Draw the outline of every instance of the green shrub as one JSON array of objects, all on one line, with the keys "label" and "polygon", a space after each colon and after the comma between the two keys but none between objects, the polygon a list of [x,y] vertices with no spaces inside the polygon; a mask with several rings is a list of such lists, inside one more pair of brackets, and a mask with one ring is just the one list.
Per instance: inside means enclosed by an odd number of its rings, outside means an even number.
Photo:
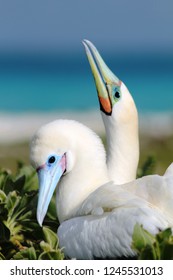
[{"label": "green shrub", "polygon": [[160,232],[155,236],[151,235],[150,233],[143,229],[143,227],[138,224],[136,224],[134,229],[133,236],[132,248],[136,251],[138,255],[138,259],[145,260],[173,260],[173,238],[171,229],[169,228],[165,230]]},{"label": "green shrub", "polygon": [[38,183],[36,174],[32,167],[19,164],[17,173],[14,177],[8,170],[1,170],[0,175],[0,259],[28,259],[32,260],[41,259],[63,259],[64,257],[62,252],[58,247],[58,241],[57,234],[58,222],[56,218],[55,201],[55,196],[52,200],[44,223],[45,227],[41,228],[36,221],[36,212],[38,192]]}]

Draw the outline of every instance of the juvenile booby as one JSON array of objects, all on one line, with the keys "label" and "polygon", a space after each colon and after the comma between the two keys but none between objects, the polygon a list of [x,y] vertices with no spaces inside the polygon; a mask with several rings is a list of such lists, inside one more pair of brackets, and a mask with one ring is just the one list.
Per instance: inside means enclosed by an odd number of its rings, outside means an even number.
[{"label": "juvenile booby", "polygon": [[[56,201],[57,213],[60,224],[58,232],[60,247],[64,248],[65,255],[71,258],[83,259],[104,258],[115,258],[124,256],[128,257],[136,255],[131,248],[133,228],[136,223],[142,224],[144,228],[154,235],[161,229],[173,226],[173,165],[170,166],[164,176],[153,175],[144,177],[129,183],[120,186],[110,182],[106,164],[105,150],[98,136],[88,128],[78,122],[67,120],[56,120],[40,128],[32,138],[30,154],[33,167],[37,170],[39,181],[39,196],[37,210],[37,219],[40,225],[42,225],[50,200],[56,187]],[[146,197],[146,190],[151,190],[152,196]],[[138,190],[144,188],[144,192],[140,191],[138,197]]]},{"label": "juvenile booby", "polygon": [[83,42],[95,81],[101,112],[106,132],[107,148],[107,163],[109,175],[109,178],[117,184],[122,184],[134,180],[136,177],[137,168],[139,159],[139,148],[138,125],[138,113],[133,99],[125,84],[117,78],[107,66],[103,60],[95,46],[89,40],[84,40]]}]

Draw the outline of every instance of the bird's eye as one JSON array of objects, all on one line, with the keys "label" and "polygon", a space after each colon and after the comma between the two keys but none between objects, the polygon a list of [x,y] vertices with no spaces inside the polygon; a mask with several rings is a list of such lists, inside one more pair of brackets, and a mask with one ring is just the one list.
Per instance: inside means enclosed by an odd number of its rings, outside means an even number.
[{"label": "bird's eye", "polygon": [[114,95],[115,98],[120,98],[120,94],[117,90]]},{"label": "bird's eye", "polygon": [[53,164],[55,161],[56,160],[55,156],[51,156],[48,160],[49,165],[50,164]]}]

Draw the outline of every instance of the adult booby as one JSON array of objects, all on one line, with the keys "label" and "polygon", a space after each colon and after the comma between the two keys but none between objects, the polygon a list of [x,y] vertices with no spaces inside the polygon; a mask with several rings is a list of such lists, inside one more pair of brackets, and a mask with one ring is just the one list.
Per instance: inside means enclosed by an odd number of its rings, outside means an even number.
[{"label": "adult booby", "polygon": [[[144,177],[129,183],[119,186],[109,181],[109,176],[107,170],[105,152],[104,148],[98,136],[88,128],[78,122],[67,120],[57,120],[40,128],[33,137],[30,150],[31,162],[38,172],[39,184],[39,195],[37,211],[37,220],[41,226],[46,213],[48,206],[54,191],[56,187],[56,199],[57,213],[60,224],[58,232],[60,247],[64,248],[65,255],[71,258],[83,259],[104,258],[116,258],[122,256],[134,256],[135,252],[131,248],[133,228],[136,223],[142,224],[144,228],[155,235],[160,229],[164,229],[173,225],[173,187],[173,165],[169,167],[164,176],[153,175]],[[146,197],[146,190],[152,190],[153,196]],[[139,191],[142,187],[145,192]]]},{"label": "adult booby", "polygon": [[122,184],[134,180],[136,177],[137,168],[139,159],[139,149],[138,126],[138,115],[136,107],[132,97],[124,83],[117,78],[107,66],[93,44],[89,40],[84,40],[83,42],[95,81],[102,116],[106,132],[107,146],[107,165],[110,179],[114,181],[117,184]]}]

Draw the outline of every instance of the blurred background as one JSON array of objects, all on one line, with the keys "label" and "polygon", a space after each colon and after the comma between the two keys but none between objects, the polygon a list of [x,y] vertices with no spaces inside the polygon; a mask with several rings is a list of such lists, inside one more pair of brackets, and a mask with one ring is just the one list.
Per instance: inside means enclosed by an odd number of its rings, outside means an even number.
[{"label": "blurred background", "polygon": [[15,170],[17,159],[29,163],[29,140],[33,133],[40,125],[56,118],[70,118],[79,120],[92,128],[104,138],[104,131],[102,121],[100,116],[98,102],[94,82],[81,40],[86,38],[94,43],[100,52],[103,58],[112,71],[126,84],[132,95],[138,108],[140,123],[139,123],[141,151],[140,167],[149,155],[155,156],[156,164],[156,172],[163,173],[165,169],[173,160],[173,34],[172,30],[173,24],[173,0],[109,0],[105,1],[93,0],[82,1],[78,0],[69,1],[45,0],[32,0],[28,1],[20,0],[0,0],[0,167]]}]

